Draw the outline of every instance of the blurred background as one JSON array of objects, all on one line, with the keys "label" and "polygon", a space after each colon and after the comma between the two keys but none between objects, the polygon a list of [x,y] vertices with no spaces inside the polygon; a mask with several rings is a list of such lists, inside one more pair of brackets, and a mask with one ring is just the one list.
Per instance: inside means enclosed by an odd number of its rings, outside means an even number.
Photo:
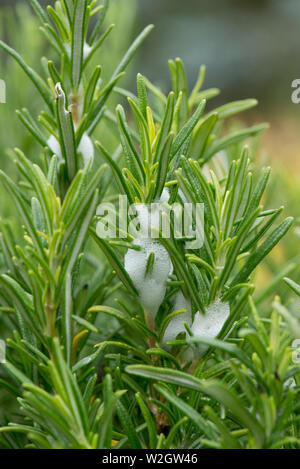
[{"label": "blurred background", "polygon": [[300,134],[298,130],[298,116],[300,116],[300,107],[291,102],[291,83],[294,78],[300,77],[300,62],[299,58],[300,44],[299,30],[300,26],[300,4],[299,0],[155,0],[139,0],[138,16],[141,23],[153,22],[156,27],[151,41],[147,42],[143,50],[140,67],[148,76],[164,85],[167,79],[167,58],[179,56],[183,59],[188,70],[190,83],[194,82],[200,63],[207,65],[206,87],[221,87],[221,93],[216,102],[253,97],[259,100],[258,116],[272,124],[272,129],[265,137],[266,148],[272,157],[286,160],[298,166],[297,154],[300,142]]}]

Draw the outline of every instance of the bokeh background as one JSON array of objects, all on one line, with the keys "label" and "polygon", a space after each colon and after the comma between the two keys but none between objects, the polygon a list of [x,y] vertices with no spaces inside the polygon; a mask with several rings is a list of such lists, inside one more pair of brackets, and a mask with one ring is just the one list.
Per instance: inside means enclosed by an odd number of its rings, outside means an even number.
[{"label": "bokeh background", "polygon": [[146,43],[141,60],[141,68],[153,79],[165,83],[167,79],[167,68],[166,63],[168,58],[179,56],[183,59],[189,72],[190,84],[195,79],[200,63],[207,65],[207,78],[206,85],[210,87],[219,86],[222,92],[217,101],[223,102],[227,100],[255,97],[259,100],[258,116],[272,124],[271,129],[265,137],[265,147],[273,158],[277,158],[299,165],[298,153],[300,138],[298,117],[300,113],[300,107],[291,102],[291,83],[294,78],[300,77],[300,62],[299,58],[300,44],[300,0],[140,0],[138,13],[140,23],[153,22],[156,26],[151,42]]}]

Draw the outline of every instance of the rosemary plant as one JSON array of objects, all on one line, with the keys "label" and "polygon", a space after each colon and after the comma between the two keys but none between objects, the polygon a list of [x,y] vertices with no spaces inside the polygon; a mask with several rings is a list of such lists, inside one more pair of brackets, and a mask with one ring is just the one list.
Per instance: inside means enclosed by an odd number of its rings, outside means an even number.
[{"label": "rosemary plant", "polygon": [[[167,95],[141,74],[137,74],[137,96],[120,85],[126,69],[153,26],[146,27],[133,42],[114,70],[108,73],[102,71],[101,51],[114,26],[107,26],[108,0],[101,4],[96,0],[59,0],[44,10],[37,0],[28,0],[41,24],[40,29],[48,43],[50,60],[43,56],[41,70],[35,70],[10,46],[0,40],[0,47],[17,62],[44,105],[37,120],[27,108],[16,113],[41,150],[39,162],[17,148],[11,154],[18,172],[17,182],[4,171],[0,171],[1,181],[19,214],[13,222],[24,235],[17,240],[9,220],[1,220],[0,318],[8,331],[6,361],[0,367],[0,385],[11,397],[9,412],[4,413],[0,430],[0,445],[5,448],[115,448],[299,448],[299,365],[292,362],[291,335],[284,321],[292,322],[287,310],[277,298],[267,314],[261,314],[252,296],[255,286],[254,271],[287,232],[292,224],[292,218],[281,219],[282,208],[263,208],[261,201],[269,179],[270,168],[255,169],[244,142],[266,128],[265,123],[225,133],[223,121],[257,105],[254,99],[233,102],[207,112],[205,103],[219,92],[215,89],[203,89],[206,68],[201,67],[195,86],[189,91],[184,66],[180,58],[169,62],[172,89]],[[117,226],[114,238],[99,237],[99,226],[103,228],[106,217],[97,207],[104,203],[112,207],[116,224],[122,217],[118,196],[123,196],[136,209],[136,232]],[[192,212],[189,222],[190,236],[177,236],[176,215],[169,209],[174,203],[182,207],[187,203],[204,207],[204,219],[200,228],[197,213]],[[149,215],[149,207],[156,202],[164,206],[152,226],[155,236],[139,237]],[[169,225],[169,237],[162,236],[162,223]],[[194,243],[201,227],[202,244]],[[112,102],[121,101],[112,112]],[[125,222],[133,222],[130,212]],[[234,149],[234,160],[228,156]]]}]

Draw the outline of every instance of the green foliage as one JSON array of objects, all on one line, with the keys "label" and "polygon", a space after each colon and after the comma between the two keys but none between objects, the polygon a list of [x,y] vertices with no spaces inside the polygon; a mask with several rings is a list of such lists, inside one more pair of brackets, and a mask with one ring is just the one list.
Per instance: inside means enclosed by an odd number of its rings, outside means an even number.
[{"label": "green foliage", "polygon": [[[280,317],[276,311],[272,313],[271,320],[265,323],[260,318],[252,300],[249,300],[252,312],[247,327],[240,328],[237,334],[239,345],[212,339],[192,339],[188,341],[204,343],[219,351],[205,365],[201,365],[193,375],[167,367],[161,368],[142,365],[129,365],[126,370],[133,375],[155,380],[166,385],[158,384],[154,387],[169,404],[169,413],[178,412],[177,418],[187,415],[192,420],[181,427],[185,439],[192,448],[212,447],[217,448],[265,448],[276,449],[285,445],[292,447],[299,447],[294,416],[298,410],[296,378],[300,369],[291,365],[290,335],[280,323]],[[175,392],[174,386],[179,387],[180,391]],[[208,420],[203,419],[202,414],[206,415]]]},{"label": "green foliage", "polygon": [[[137,96],[119,86],[127,67],[153,27],[145,28],[112,70],[106,71],[99,53],[111,37],[114,26],[107,24],[115,3],[109,8],[109,1],[85,0],[58,1],[44,10],[37,0],[30,0],[48,44],[49,59],[43,58],[41,71],[37,72],[21,54],[0,40],[0,46],[24,71],[43,107],[37,120],[26,108],[16,113],[35,143],[27,149],[39,148],[43,156],[35,163],[18,148],[10,152],[15,170],[11,175],[5,167],[0,173],[2,184],[18,214],[14,219],[15,233],[10,221],[1,220],[0,320],[7,329],[7,361],[0,366],[0,391],[11,396],[11,408],[1,417],[0,446],[6,448],[256,448],[299,448],[299,365],[292,361],[291,340],[298,335],[299,319],[277,299],[268,310],[259,310],[252,296],[255,286],[254,271],[288,231],[292,223],[291,217],[278,221],[283,209],[263,208],[261,204],[269,177],[269,167],[254,172],[246,141],[267,127],[265,123],[225,133],[224,121],[257,105],[255,100],[236,101],[206,112],[206,102],[219,92],[215,89],[203,90],[205,68],[201,66],[196,86],[189,92],[184,66],[180,58],[169,62],[172,89],[167,96],[144,76],[137,74]],[[126,266],[126,255],[143,255],[143,249],[129,232],[123,232],[121,238],[110,240],[99,238],[96,231],[97,207],[100,202],[115,202],[121,194],[138,207],[168,198],[161,219],[170,222],[170,239],[165,239],[158,227],[154,248],[144,261],[144,273],[139,280]],[[177,237],[174,217],[166,209],[174,202],[204,205],[203,246],[194,247],[193,238]],[[145,306],[141,287],[149,278],[164,291],[156,312],[151,315]],[[159,245],[173,266],[164,282],[155,283],[155,274],[160,259],[155,250]],[[222,316],[219,326],[208,335],[194,325],[209,320],[209,311]],[[288,264],[278,276],[264,298],[293,270]],[[117,104],[115,114],[111,110],[112,103],[125,97],[129,103]],[[300,287],[290,280],[285,280],[298,295]],[[189,224],[194,227],[198,220],[194,212]],[[164,339],[175,324],[172,340]],[[125,4],[124,16],[129,23],[129,9]],[[111,57],[109,46],[103,56]],[[115,203],[115,214],[121,216]],[[153,287],[153,302],[157,293]]]}]

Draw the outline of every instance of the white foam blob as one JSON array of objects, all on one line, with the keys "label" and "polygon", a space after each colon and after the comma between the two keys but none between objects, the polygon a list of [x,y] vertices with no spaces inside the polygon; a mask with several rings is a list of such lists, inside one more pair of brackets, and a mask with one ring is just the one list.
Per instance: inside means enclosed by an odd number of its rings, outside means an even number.
[{"label": "white foam blob", "polygon": [[82,154],[83,158],[84,164],[87,164],[90,158],[92,158],[92,163],[94,159],[94,146],[91,139],[88,135],[87,133],[84,133],[82,137],[79,145],[77,151]]},{"label": "white foam blob", "polygon": [[47,143],[47,144],[49,148],[52,152],[53,154],[57,155],[59,162],[61,162],[63,161],[62,150],[61,152],[61,147],[58,141],[54,135],[51,135],[48,140]]},{"label": "white foam blob", "polygon": [[[146,314],[154,319],[157,312],[164,298],[166,290],[166,283],[172,267],[170,259],[167,250],[158,242],[147,239],[145,240],[137,240],[133,243],[141,247],[140,251],[129,249],[125,256],[125,269],[133,282],[139,294],[140,300]],[[151,253],[154,253],[154,261],[152,269],[146,274],[147,261]]]},{"label": "white foam blob", "polygon": [[159,201],[164,204],[167,204],[169,200],[170,196],[168,188],[164,188],[160,197]]},{"label": "white foam blob", "polygon": [[[84,133],[77,149],[77,152],[82,154],[84,164],[88,164],[87,163],[91,157],[93,163],[94,158],[94,146],[91,139],[86,132]],[[61,147],[58,141],[55,136],[51,135],[48,140],[47,144],[53,154],[56,154],[60,163],[64,162],[63,161],[63,157]]]},{"label": "white foam blob", "polygon": [[[137,219],[140,225],[140,229],[135,233],[131,233],[135,238],[133,244],[140,246],[141,250],[137,251],[133,249],[129,249],[125,255],[124,264],[125,269],[133,282],[139,294],[140,300],[146,314],[154,319],[160,306],[164,299],[166,291],[166,283],[170,274],[172,273],[173,267],[167,250],[160,244],[158,240],[151,238],[151,228],[159,229],[160,225],[160,215],[161,211],[159,207],[156,207],[152,204],[135,204],[135,208],[137,215]],[[164,189],[160,198],[154,203],[167,203],[169,196],[168,189]],[[154,255],[154,262],[152,268],[146,274],[147,261],[152,252]]]},{"label": "white foam blob", "polygon": [[[161,214],[164,212],[164,204],[167,204],[169,197],[169,193],[167,188],[165,188],[162,193],[160,199],[156,200],[150,204],[146,204],[142,203],[138,204],[133,204],[136,211],[138,221],[140,225],[140,229],[137,232],[129,233],[139,239],[151,238],[157,238],[160,225]],[[151,229],[155,229],[152,233]]]},{"label": "white foam blob", "polygon": [[[222,329],[225,322],[229,316],[230,312],[229,303],[223,302],[219,299],[214,302],[205,308],[205,315],[197,311],[192,322],[191,305],[190,300],[185,299],[182,293],[180,292],[176,295],[173,310],[186,309],[187,312],[174,317],[169,323],[164,334],[162,344],[168,351],[171,347],[166,344],[169,341],[175,340],[179,334],[186,331],[183,323],[187,323],[195,337],[216,338]],[[208,346],[201,344],[197,344],[186,350],[182,357],[184,360],[189,361],[195,356],[200,357],[208,348]]]},{"label": "white foam blob", "polygon": [[[225,322],[229,316],[230,312],[229,302],[223,302],[219,299],[208,306],[205,310],[205,314],[198,312],[195,315],[193,323],[191,327],[192,332],[195,337],[212,338],[216,338],[220,332]],[[197,355],[201,355],[207,350],[208,346],[200,343],[197,347]]]},{"label": "white foam blob", "polygon": [[[85,42],[84,44],[83,51],[83,55],[84,61],[87,58],[92,48]],[[69,59],[71,58],[71,44],[69,43],[65,43],[64,45]]]}]

